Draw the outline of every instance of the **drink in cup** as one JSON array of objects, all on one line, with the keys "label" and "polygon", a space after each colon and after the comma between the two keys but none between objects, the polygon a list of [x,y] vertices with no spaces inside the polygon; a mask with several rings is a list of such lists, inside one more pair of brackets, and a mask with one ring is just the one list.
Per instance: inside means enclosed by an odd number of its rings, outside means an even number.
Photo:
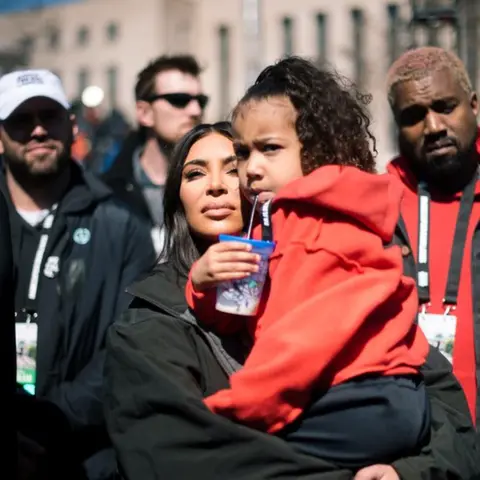
[{"label": "drink in cup", "polygon": [[219,240],[223,242],[227,241],[231,241],[247,243],[252,246],[251,252],[260,255],[259,270],[245,278],[223,282],[217,286],[217,291],[216,310],[233,314],[250,316],[255,314],[257,310],[268,271],[269,258],[273,251],[275,246],[274,242],[265,241],[226,235],[220,235]]}]

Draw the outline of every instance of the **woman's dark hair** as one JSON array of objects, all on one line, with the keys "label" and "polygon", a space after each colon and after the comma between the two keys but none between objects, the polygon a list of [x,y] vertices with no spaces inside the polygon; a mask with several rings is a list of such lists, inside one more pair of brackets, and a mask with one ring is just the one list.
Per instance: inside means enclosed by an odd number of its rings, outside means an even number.
[{"label": "woman's dark hair", "polygon": [[246,103],[273,97],[282,96],[288,97],[297,112],[297,116],[295,125],[298,138],[302,145],[302,170],[306,175],[320,166],[331,164],[354,166],[369,172],[375,172],[375,162],[371,148],[375,151],[375,139],[369,130],[370,122],[367,106],[371,100],[371,95],[365,95],[359,92],[353,83],[335,72],[319,68],[307,60],[297,57],[288,57],[264,69],[233,111],[233,120]]},{"label": "woman's dark hair", "polygon": [[214,124],[202,124],[197,126],[190,131],[178,142],[173,151],[170,161],[169,170],[165,186],[163,206],[164,206],[164,224],[166,233],[165,242],[161,257],[167,260],[177,271],[181,275],[187,276],[192,265],[199,257],[199,251],[191,234],[183,205],[180,199],[180,191],[184,163],[192,146],[199,140],[210,134],[217,133],[229,139],[233,139],[232,131],[230,122],[219,122]]}]

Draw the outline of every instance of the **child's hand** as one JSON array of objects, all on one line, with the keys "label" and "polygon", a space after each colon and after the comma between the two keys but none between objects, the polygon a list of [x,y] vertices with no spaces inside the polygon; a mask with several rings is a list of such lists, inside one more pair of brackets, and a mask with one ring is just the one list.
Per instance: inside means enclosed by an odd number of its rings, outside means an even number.
[{"label": "child's hand", "polygon": [[362,469],[355,474],[354,480],[401,480],[394,468],[388,465],[384,465],[378,464],[379,465],[374,465]]},{"label": "child's hand", "polygon": [[191,277],[193,286],[196,291],[201,291],[215,286],[224,281],[239,279],[244,278],[257,271],[259,267],[260,255],[250,252],[251,245],[240,242],[220,242],[211,246],[199,260],[195,264],[191,273]]}]

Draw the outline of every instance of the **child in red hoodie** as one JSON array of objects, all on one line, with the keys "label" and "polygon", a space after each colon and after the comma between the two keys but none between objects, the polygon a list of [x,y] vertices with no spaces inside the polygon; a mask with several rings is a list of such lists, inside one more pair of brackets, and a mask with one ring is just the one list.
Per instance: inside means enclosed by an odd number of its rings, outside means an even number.
[{"label": "child in red hoodie", "polygon": [[[206,404],[212,411],[249,426],[282,436],[303,451],[330,460],[338,466],[356,469],[377,463],[389,463],[401,457],[415,454],[429,435],[428,399],[418,368],[425,362],[429,346],[415,322],[418,304],[414,280],[403,275],[401,251],[397,246],[385,247],[391,241],[399,215],[402,186],[393,176],[376,174],[370,147],[369,119],[365,111],[366,98],[352,95],[335,74],[317,69],[313,64],[299,58],[289,58],[265,69],[234,110],[233,125],[237,136],[235,148],[242,191],[251,200],[257,197],[261,204],[271,200],[271,220],[276,248],[270,259],[269,276],[258,314],[253,317],[237,317],[215,311],[215,287],[221,282],[245,277],[258,270],[258,258],[244,242],[222,242],[212,246],[192,268],[187,289],[187,301],[200,320],[223,333],[247,328],[254,339],[254,345],[243,369],[231,377],[231,387],[206,398]],[[261,228],[256,227],[253,237],[260,238]]]}]

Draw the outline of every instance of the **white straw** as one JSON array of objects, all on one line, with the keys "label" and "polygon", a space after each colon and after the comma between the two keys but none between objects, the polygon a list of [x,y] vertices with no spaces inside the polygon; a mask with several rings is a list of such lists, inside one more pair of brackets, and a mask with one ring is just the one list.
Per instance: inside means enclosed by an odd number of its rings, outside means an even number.
[{"label": "white straw", "polygon": [[255,216],[256,208],[258,200],[258,195],[256,195],[252,207],[249,223],[247,234],[247,238],[250,239],[251,239],[252,230],[253,226],[254,216]]}]

